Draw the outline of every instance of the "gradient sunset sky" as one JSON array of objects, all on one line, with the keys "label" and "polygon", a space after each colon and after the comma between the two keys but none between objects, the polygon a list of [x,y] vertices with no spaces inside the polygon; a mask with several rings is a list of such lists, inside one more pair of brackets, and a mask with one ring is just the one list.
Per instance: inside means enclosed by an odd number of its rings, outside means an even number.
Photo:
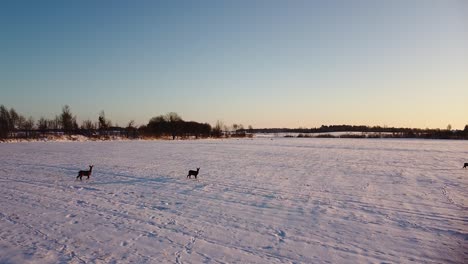
[{"label": "gradient sunset sky", "polygon": [[175,111],[184,119],[213,124],[219,119],[228,125],[235,123],[257,127],[312,127],[335,124],[395,126],[399,127],[444,128],[449,124],[461,130],[468,122],[468,1],[435,0],[343,1],[271,1],[206,1],[19,1],[0,2],[0,103],[26,116],[51,118],[60,113],[62,106],[68,104],[80,123],[85,119],[96,120],[101,109],[114,122],[125,126],[132,118],[139,125],[147,123],[151,117]]}]

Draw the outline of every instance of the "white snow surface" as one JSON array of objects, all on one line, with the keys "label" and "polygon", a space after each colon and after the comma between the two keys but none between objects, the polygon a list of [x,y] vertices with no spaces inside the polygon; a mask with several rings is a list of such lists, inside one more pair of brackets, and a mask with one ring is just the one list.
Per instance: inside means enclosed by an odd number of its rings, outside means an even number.
[{"label": "white snow surface", "polygon": [[[233,140],[69,142],[37,142],[0,144],[0,263],[412,263],[468,263],[468,169],[462,169],[463,163],[468,161],[468,141],[374,139],[257,139]],[[87,170],[89,164],[95,164],[90,180],[75,180],[79,170]],[[201,167],[198,180],[186,178],[187,170]]]}]

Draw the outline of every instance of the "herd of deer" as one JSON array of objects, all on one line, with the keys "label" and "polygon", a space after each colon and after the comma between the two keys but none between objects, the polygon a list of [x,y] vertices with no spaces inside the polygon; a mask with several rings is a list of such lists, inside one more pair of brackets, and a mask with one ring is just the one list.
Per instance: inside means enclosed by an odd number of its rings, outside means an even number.
[{"label": "herd of deer", "polygon": [[[89,170],[81,170],[78,172],[78,176],[75,178],[77,179],[79,178],[81,182],[83,176],[87,176],[87,179],[89,179],[91,175],[94,165],[89,165]],[[200,168],[197,168],[197,170],[189,170],[187,177],[191,179],[191,176],[194,176],[196,180],[199,173]],[[465,163],[465,168],[467,165],[467,163]]]},{"label": "herd of deer", "polygon": [[[89,165],[89,170],[80,170],[77,177],[75,178],[78,179],[78,177],[81,181],[83,176],[87,176],[87,179],[89,179],[91,175],[92,171],[92,169],[94,165]],[[191,176],[194,176],[196,180],[199,173],[200,168],[197,168],[197,170],[189,170],[188,173],[187,178],[191,179]],[[463,169],[464,167],[464,169],[468,167],[468,163],[464,163]]]}]

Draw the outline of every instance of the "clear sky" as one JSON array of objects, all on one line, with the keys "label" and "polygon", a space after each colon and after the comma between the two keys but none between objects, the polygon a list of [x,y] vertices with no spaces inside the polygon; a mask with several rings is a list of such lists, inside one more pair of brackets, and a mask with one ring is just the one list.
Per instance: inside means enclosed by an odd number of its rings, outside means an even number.
[{"label": "clear sky", "polygon": [[183,119],[214,124],[218,119],[229,125],[234,123],[258,127],[309,127],[338,124],[444,128],[449,124],[461,130],[468,122],[468,1],[434,0],[350,1],[276,0],[196,1],[46,1],[18,1],[0,2],[0,103],[27,116],[51,118],[60,113],[62,106],[68,104],[80,123],[85,119],[96,120],[101,109],[114,122],[124,125],[132,118],[138,124],[146,124],[151,117],[176,111]]}]

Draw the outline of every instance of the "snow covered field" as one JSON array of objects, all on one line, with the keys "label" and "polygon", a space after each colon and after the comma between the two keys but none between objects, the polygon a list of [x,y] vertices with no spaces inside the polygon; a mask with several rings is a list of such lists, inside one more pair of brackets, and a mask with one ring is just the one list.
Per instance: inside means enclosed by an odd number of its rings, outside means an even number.
[{"label": "snow covered field", "polygon": [[[142,141],[104,142],[44,142],[0,144],[0,263],[340,263],[468,263],[468,169],[461,169],[464,162],[468,162],[468,141],[370,139],[256,139],[249,140]],[[90,180],[76,181],[77,172],[88,168],[89,163],[95,166]],[[186,179],[187,170],[201,167],[198,181]]]}]

